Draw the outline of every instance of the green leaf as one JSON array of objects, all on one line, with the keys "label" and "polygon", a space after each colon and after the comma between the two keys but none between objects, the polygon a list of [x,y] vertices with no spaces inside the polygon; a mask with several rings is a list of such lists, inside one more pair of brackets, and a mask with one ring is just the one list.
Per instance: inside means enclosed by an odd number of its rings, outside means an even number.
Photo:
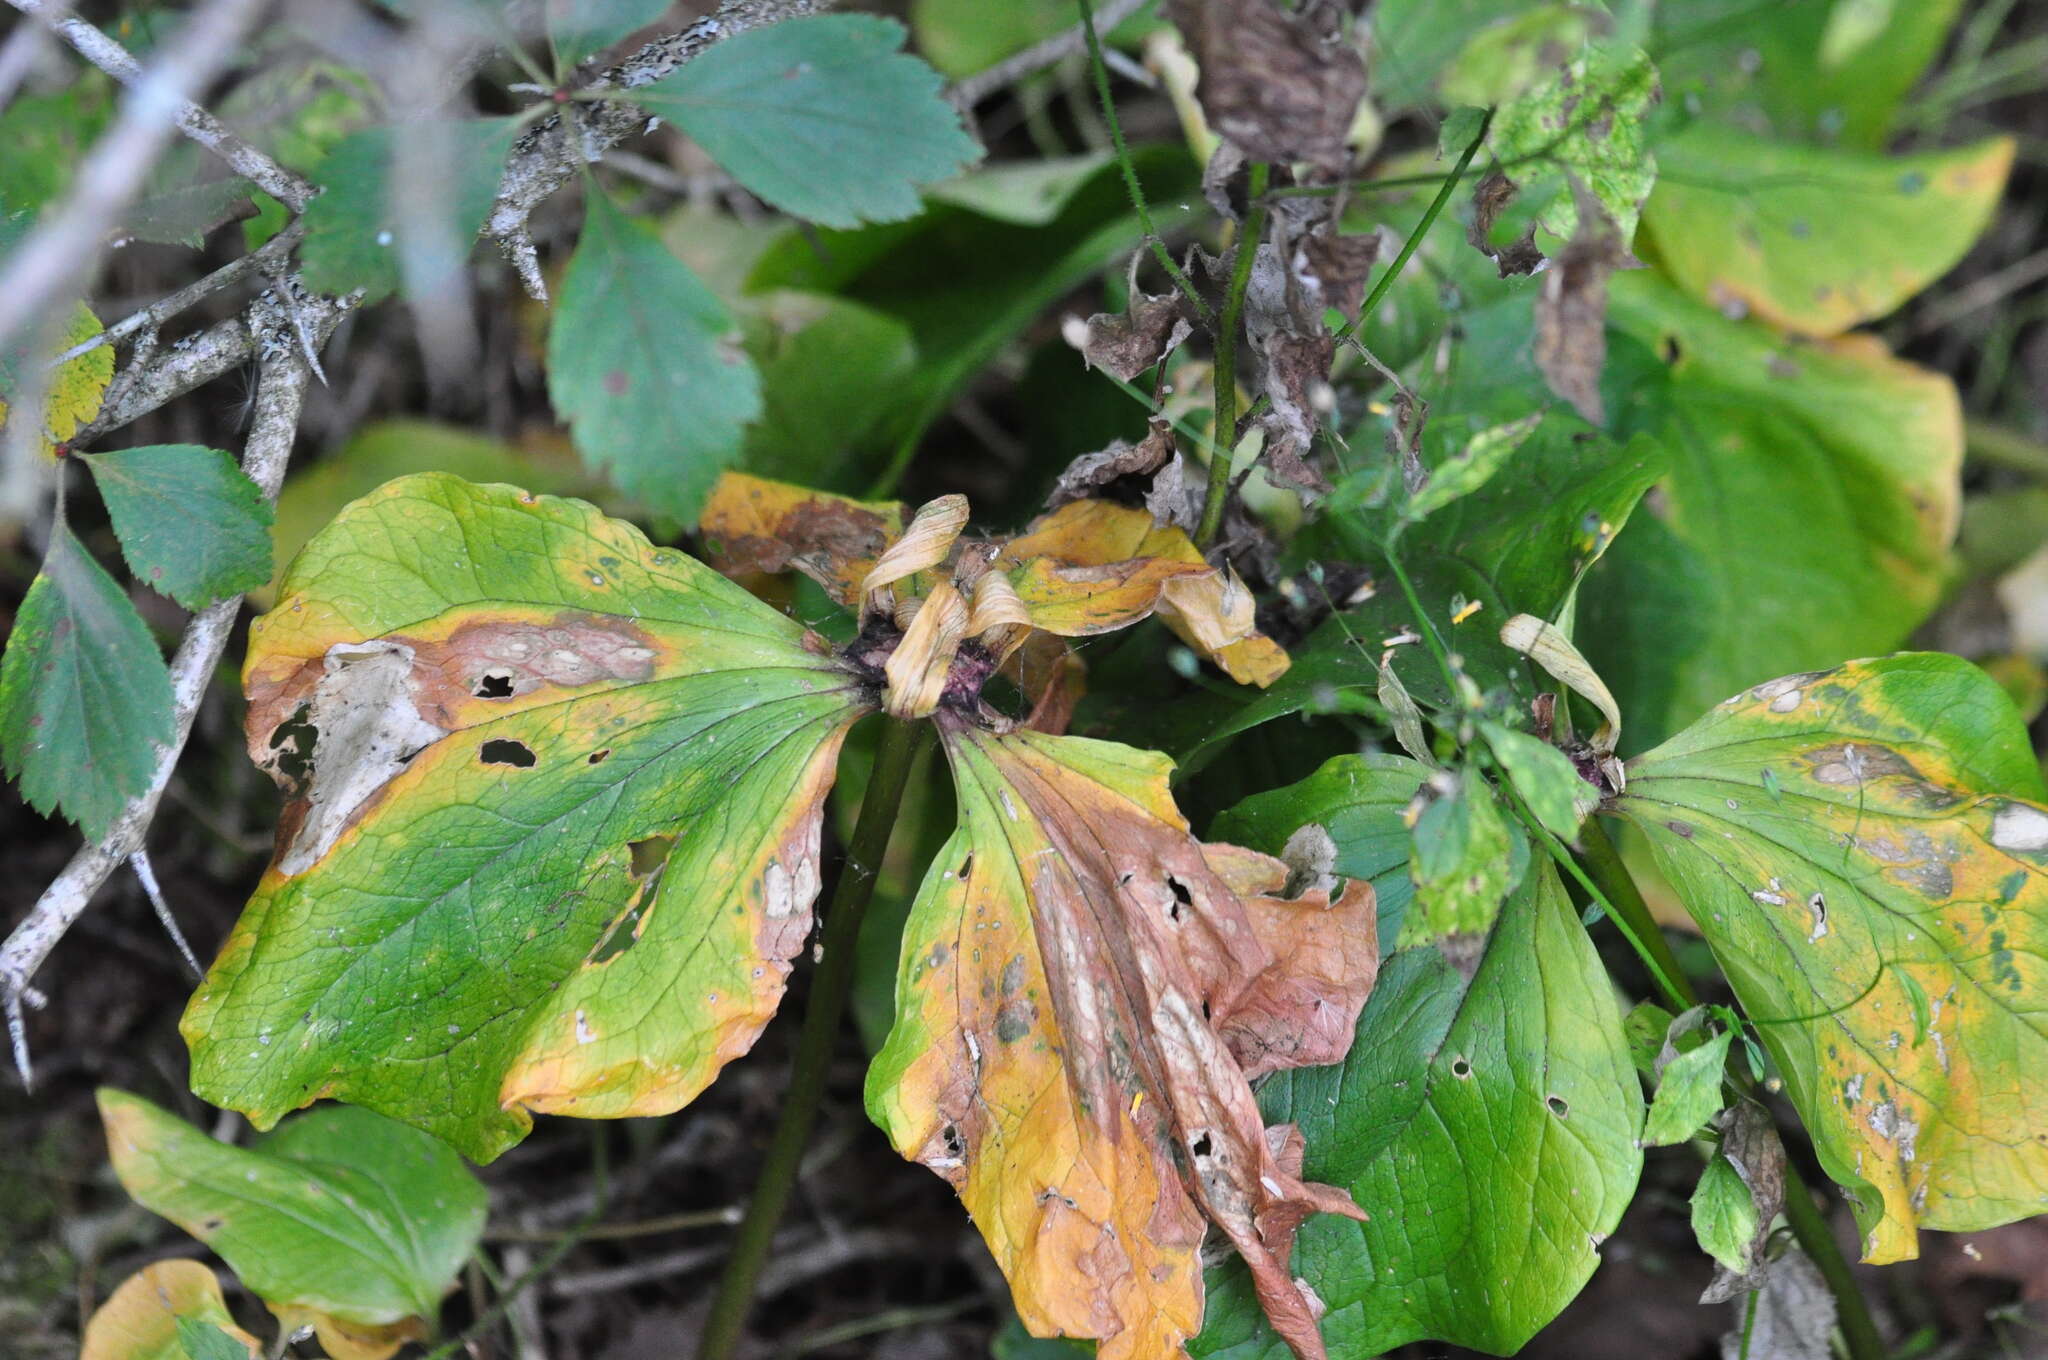
[{"label": "green leaf", "polygon": [[188,1360],[249,1360],[250,1350],[229,1336],[214,1322],[181,1315],[176,1320],[177,1339]]},{"label": "green leaf", "polygon": [[588,57],[605,50],[662,17],[669,7],[668,0],[547,0],[547,27],[558,75],[565,76]]},{"label": "green leaf", "polygon": [[747,429],[742,463],[749,471],[777,479],[818,486],[833,478],[849,444],[864,440],[890,408],[898,385],[912,378],[918,355],[910,331],[901,321],[856,303],[818,296],[784,294],[785,308],[770,310],[776,328],[761,357],[762,412],[759,420]]},{"label": "green leaf", "polygon": [[[1597,1244],[1615,1227],[1635,1188],[1643,1156],[1635,1144],[1643,1112],[1610,984],[1549,863],[1535,866],[1506,904],[1484,946],[1448,957],[1433,945],[1405,949],[1386,962],[1343,1066],[1274,1074],[1260,1092],[1267,1122],[1297,1122],[1307,1142],[1304,1174],[1346,1187],[1371,1218],[1363,1224],[1320,1216],[1303,1225],[1293,1269],[1328,1307],[1322,1330],[1332,1356],[1371,1356],[1424,1337],[1504,1355],[1514,1352],[1570,1301],[1598,1264]],[[1208,1325],[1192,1352],[1232,1360],[1284,1360],[1289,1350],[1262,1325],[1240,1270],[1212,1270]]]},{"label": "green leaf", "polygon": [[1998,204],[2014,154],[2011,138],[1995,138],[1947,150],[1897,156],[1813,149],[1707,123],[1698,123],[1658,146],[1663,173],[1643,214],[1642,246],[1685,291],[1727,313],[1750,313],[1774,325],[1808,334],[1832,335],[1888,314],[1956,264],[1987,226]]},{"label": "green leaf", "polygon": [[1374,100],[1390,112],[1409,109],[1432,102],[1438,78],[1469,44],[1478,41],[1478,34],[1509,25],[1532,8],[1529,0],[1383,0],[1373,11]]},{"label": "green leaf", "polygon": [[[1697,924],[1774,1061],[1826,1172],[1847,1189],[1865,1235],[1865,1258],[1882,1263],[1915,1255],[1918,1227],[1974,1231],[2039,1212],[2048,1171],[2047,1095],[2019,1074],[2048,1069],[2048,948],[2048,823],[2025,732],[1995,681],[1959,657],[1907,654],[1769,682],[1738,695],[1632,766],[1618,810],[1643,832],[1657,865]],[[1915,1045],[1914,987],[1929,1001],[1925,1041]]]},{"label": "green leaf", "polygon": [[1645,1146],[1662,1146],[1689,1141],[1723,1106],[1721,1087],[1733,1032],[1725,1029],[1697,1047],[1675,1055],[1663,1067],[1645,1124],[1642,1140]]},{"label": "green leaf", "polygon": [[232,216],[239,205],[248,203],[254,190],[250,181],[237,176],[208,178],[149,188],[122,216],[121,230],[132,239],[197,248],[203,247],[206,234]]},{"label": "green leaf", "polygon": [[1553,71],[1604,27],[1604,16],[1584,5],[1539,4],[1516,16],[1489,25],[1475,32],[1441,75],[1440,86],[1444,98],[1452,104],[1484,108],[1509,103],[1550,78]]},{"label": "green leaf", "polygon": [[1490,751],[1498,761],[1511,784],[1544,829],[1564,842],[1575,842],[1582,819],[1599,805],[1600,795],[1561,750],[1546,741],[1487,720],[1479,725]]},{"label": "green leaf", "polygon": [[645,225],[628,219],[606,195],[589,196],[585,227],[567,271],[548,339],[549,394],[559,414],[570,423],[578,449],[591,466],[604,470],[625,490],[660,512],[684,521],[693,518],[719,471],[739,457],[744,425],[761,413],[760,377],[735,341],[732,318],[714,295]]},{"label": "green leaf", "polygon": [[195,611],[219,599],[257,588],[270,578],[270,510],[259,489],[226,453],[196,445],[156,445],[80,456],[100,489],[131,571],[138,580]]},{"label": "green leaf", "polygon": [[1711,1257],[1732,1272],[1741,1273],[1753,1268],[1749,1253],[1758,1225],[1758,1212],[1752,1192],[1726,1156],[1717,1152],[1702,1172],[1690,1201],[1691,1224],[1700,1246]]},{"label": "green leaf", "polygon": [[1456,785],[1427,805],[1414,822],[1411,874],[1415,884],[1415,899],[1397,940],[1397,947],[1449,939],[1483,937],[1492,925],[1502,901],[1527,869],[1528,844],[1503,818],[1490,785],[1469,769],[1455,776]]},{"label": "green leaf", "polygon": [[730,36],[664,77],[635,91],[635,100],[673,120],[746,188],[790,215],[838,228],[910,218],[921,210],[916,186],[949,178],[979,159],[981,149],[940,94],[941,77],[921,60],[899,52],[906,33],[899,23],[874,16],[846,14],[801,17]]},{"label": "green leaf", "polygon": [[1114,162],[1114,152],[1098,151],[1069,156],[1006,162],[985,167],[933,186],[926,196],[936,203],[952,204],[996,221],[1031,226],[1046,226],[1057,220],[1070,202],[1104,167]]},{"label": "green leaf", "polygon": [[122,590],[60,521],[54,527],[43,566],[22,603],[0,665],[0,758],[28,801],[42,812],[62,811],[93,841],[102,837],[129,800],[147,789],[161,749],[172,741],[172,694],[168,674],[156,643]]},{"label": "green leaf", "polygon": [[[299,250],[306,285],[320,292],[344,294],[361,287],[371,303],[397,290],[409,258],[423,270],[458,269],[494,200],[519,120],[505,119],[439,119],[368,128],[346,137],[323,158],[314,177],[327,188],[303,214],[307,234]],[[418,187],[417,202],[407,202],[396,162],[401,142],[434,147],[433,182]]]},{"label": "green leaf", "polygon": [[1317,826],[1330,837],[1337,853],[1331,871],[1344,877],[1369,881],[1376,891],[1378,938],[1391,941],[1400,935],[1415,888],[1409,873],[1412,834],[1402,814],[1432,771],[1417,761],[1395,755],[1345,755],[1327,761],[1307,779],[1252,796],[1219,816],[1212,830],[1213,838],[1279,856],[1302,827]]},{"label": "green leaf", "polygon": [[1460,450],[1430,468],[1428,481],[1408,498],[1402,514],[1407,521],[1420,521],[1455,500],[1470,494],[1486,484],[1503,466],[1543,420],[1545,414],[1539,411],[1511,422],[1475,432]]},{"label": "green leaf", "polygon": [[247,1150],[218,1142],[144,1099],[112,1088],[101,1088],[99,1102],[116,1174],[136,1202],[186,1229],[226,1260],[247,1287],[276,1309],[305,1310],[345,1322],[378,1326],[418,1317],[430,1321],[479,1239],[486,1213],[486,1191],[452,1151],[437,1140],[366,1110],[329,1106],[300,1117]]},{"label": "green leaf", "polygon": [[1673,1018],[1669,1011],[1652,1001],[1644,1001],[1637,1004],[1624,1018],[1623,1027],[1629,1046],[1632,1061],[1638,1071],[1647,1076],[1655,1075],[1655,1061],[1659,1055]]},{"label": "green leaf", "polygon": [[1658,53],[1668,99],[1697,107],[1714,119],[1770,133],[1784,140],[1876,150],[1883,148],[1901,105],[1942,50],[1962,0],[1920,0],[1894,5],[1882,30],[1852,52],[1827,61],[1826,38],[1838,12],[1860,4],[1758,4],[1753,0],[1687,0],[1687,4],[1655,6],[1650,48]]},{"label": "green leaf", "polygon": [[1613,279],[1609,319],[1668,369],[1669,383],[1647,378],[1659,401],[1634,418],[1667,446],[1671,460],[1657,518],[1642,517],[1587,582],[1581,631],[1588,656],[1621,698],[1633,744],[1653,743],[1744,684],[1897,647],[1926,615],[1943,589],[1958,500],[1963,428],[1955,389],[1946,377],[1894,359],[1867,336],[1802,344],[1757,325],[1733,322],[1641,270]]},{"label": "green leaf", "polygon": [[353,505],[299,554],[275,608],[252,626],[246,676],[251,750],[293,789],[289,834],[184,1017],[195,1091],[266,1126],[319,1093],[369,1106],[430,1130],[481,1161],[519,1140],[536,1111],[607,1117],[669,1112],[690,1101],[767,1023],[810,926],[822,803],[845,729],[869,703],[856,676],[806,646],[806,630],[710,570],[585,504],[427,474],[398,480]]},{"label": "green leaf", "polygon": [[1658,94],[1657,71],[1640,51],[1595,44],[1566,64],[1555,76],[1498,108],[1489,132],[1489,145],[1520,189],[1522,211],[1534,214],[1537,224],[1562,242],[1571,240],[1577,231],[1578,213],[1570,181],[1578,181],[1616,226],[1624,243],[1632,239],[1640,210],[1657,179],[1657,163],[1647,144],[1647,120]]}]

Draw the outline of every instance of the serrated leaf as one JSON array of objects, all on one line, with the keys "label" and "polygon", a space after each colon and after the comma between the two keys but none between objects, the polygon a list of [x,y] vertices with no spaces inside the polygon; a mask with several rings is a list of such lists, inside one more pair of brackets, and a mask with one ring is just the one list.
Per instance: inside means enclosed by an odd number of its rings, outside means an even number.
[{"label": "serrated leaf", "polygon": [[686,1104],[767,1023],[810,925],[822,802],[844,730],[868,703],[855,676],[806,645],[805,630],[701,565],[582,504],[428,473],[395,481],[351,507],[298,556],[275,609],[252,625],[247,682],[251,755],[295,788],[279,853],[184,1017],[196,1092],[268,1124],[319,1094],[363,1104],[431,1130],[481,1161],[519,1140],[536,1110],[606,1117],[667,1112]]},{"label": "serrated leaf", "polygon": [[979,159],[981,149],[940,94],[942,79],[925,62],[900,52],[906,33],[900,24],[874,15],[803,16],[728,37],[657,81],[635,90],[634,99],[674,121],[745,187],[785,213],[837,228],[909,218],[921,209],[916,186],[950,178]]},{"label": "serrated leaf", "polygon": [[1582,819],[1599,805],[1600,792],[1581,775],[1568,756],[1548,742],[1489,720],[1480,724],[1489,748],[1514,788],[1546,831],[1567,843],[1576,841]]},{"label": "serrated leaf", "polygon": [[1677,1054],[1662,1065],[1656,1090],[1647,1115],[1642,1140],[1645,1146],[1662,1146],[1689,1141],[1723,1106],[1721,1086],[1733,1032],[1725,1029],[1697,1047]]},{"label": "serrated leaf", "polygon": [[1582,592],[1581,634],[1590,658],[1621,697],[1634,744],[1647,745],[1690,721],[1734,689],[1779,675],[1897,648],[1941,596],[1958,513],[1963,419],[1954,384],[1940,374],[1898,360],[1867,336],[1798,343],[1757,324],[1733,322],[1645,271],[1630,271],[1612,281],[1610,319],[1669,372],[1643,384],[1655,401],[1636,422],[1655,433],[1671,454],[1659,517],[1640,516]]},{"label": "serrated leaf", "polygon": [[1251,1262],[1262,1302],[1304,1357],[1320,1357],[1313,1317],[1287,1271],[1288,1244],[1299,1221],[1314,1211],[1354,1212],[1341,1195],[1298,1179],[1299,1142],[1262,1126],[1248,1080],[1272,1071],[1341,1058],[1378,963],[1368,886],[1281,899],[1286,866],[1253,852],[1195,841],[1166,791],[1166,758],[1109,743],[1020,731],[998,736],[942,710],[937,719],[960,797],[961,826],[933,863],[905,929],[894,1029],[868,1074],[867,1109],[901,1153],[938,1171],[962,1196],[1009,1281],[1019,1314],[1034,1333],[1099,1338],[1104,1360],[1164,1360],[1201,1326],[1204,1216]]},{"label": "serrated leaf", "polygon": [[133,576],[193,611],[223,598],[255,589],[269,579],[271,510],[258,488],[226,453],[196,445],[157,445],[80,456],[97,483]]},{"label": "serrated leaf", "polygon": [[[1917,1253],[1917,1229],[1976,1230],[2040,1212],[2048,1148],[2038,1134],[2048,1116],[2048,1007],[2042,931],[2048,912],[2048,812],[2037,803],[2041,785],[2022,727],[1993,680],[1963,660],[1937,654],[1909,654],[1774,680],[1738,695],[1633,765],[1618,810],[1642,830],[1658,865],[1701,930],[1775,1062],[1827,1173],[1851,1192],[1869,1261],[1903,1260]],[[1925,1043],[1910,1043],[1916,1022],[1906,972],[1929,1000]],[[1778,780],[1775,800],[1763,788],[1766,770]]]},{"label": "serrated leaf", "polygon": [[1502,163],[1516,166],[1511,173],[1522,194],[1522,209],[1558,241],[1570,241],[1577,233],[1579,211],[1569,182],[1576,180],[1614,223],[1624,245],[1633,238],[1640,210],[1657,179],[1657,162],[1648,145],[1645,121],[1658,96],[1657,70],[1639,50],[1595,43],[1569,61],[1550,78],[1496,109],[1487,142]]},{"label": "serrated leaf", "polygon": [[[1275,1074],[1260,1090],[1267,1119],[1297,1121],[1309,1147],[1304,1172],[1344,1185],[1371,1217],[1362,1223],[1320,1218],[1303,1226],[1292,1267],[1327,1308],[1322,1330],[1333,1357],[1373,1356],[1418,1339],[1432,1339],[1510,1355],[1568,1304],[1599,1263],[1598,1243],[1615,1228],[1636,1186],[1643,1156],[1635,1144],[1643,1113],[1609,980],[1547,861],[1533,868],[1478,947],[1450,951],[1422,945],[1388,959],[1343,1066]],[[1193,1353],[1232,1360],[1284,1360],[1286,1349],[1250,1310],[1241,1272],[1229,1267],[1211,1272],[1211,1320]]]},{"label": "serrated leaf", "polygon": [[1731,1272],[1741,1273],[1750,1268],[1749,1251],[1759,1226],[1757,1207],[1749,1187],[1726,1157],[1717,1152],[1704,1168],[1690,1200],[1690,1220],[1696,1239],[1703,1250]]},{"label": "serrated leaf", "polygon": [[202,248],[206,234],[231,216],[238,205],[248,202],[255,191],[251,182],[237,175],[150,188],[122,216],[121,229],[128,236],[137,240]]},{"label": "serrated leaf", "polygon": [[642,224],[630,220],[602,193],[589,196],[584,229],[568,267],[548,338],[549,395],[557,411],[570,425],[585,462],[608,473],[626,491],[662,513],[684,520],[693,518],[718,475],[741,451],[744,425],[762,412],[759,374],[737,345],[731,317],[715,295]]},{"label": "serrated leaf", "polygon": [[479,1241],[487,1207],[486,1191],[453,1152],[434,1138],[367,1110],[331,1106],[303,1115],[248,1149],[219,1143],[143,1098],[104,1087],[97,1095],[115,1172],[136,1202],[183,1227],[221,1256],[248,1288],[278,1311],[373,1327],[437,1318],[439,1304]]},{"label": "serrated leaf", "polygon": [[168,673],[156,643],[124,592],[60,521],[54,527],[46,557],[17,614],[0,667],[0,758],[28,801],[44,813],[59,811],[78,824],[90,840],[100,839],[131,798],[145,790],[154,772],[160,748],[172,740],[172,695]]},{"label": "serrated leaf", "polygon": [[[343,138],[321,161],[315,176],[326,189],[302,215],[307,234],[299,249],[305,283],[316,291],[340,295],[361,288],[371,303],[389,295],[400,286],[403,255],[410,249],[439,252],[445,245],[465,254],[494,200],[512,141],[521,127],[518,119],[442,119],[368,128]],[[395,164],[400,140],[436,142],[444,154],[434,184],[419,187],[416,204],[408,204]]]},{"label": "serrated leaf", "polygon": [[[186,1335],[204,1337],[201,1328],[209,1329],[220,1344],[211,1351],[201,1351],[196,1360],[249,1360],[264,1353],[258,1340],[235,1325],[214,1272],[196,1260],[175,1259],[150,1264],[125,1280],[94,1312],[86,1326],[79,1360],[194,1360],[192,1347],[186,1344]],[[211,1345],[210,1339],[196,1344]]]},{"label": "serrated leaf", "polygon": [[2015,150],[2011,138],[1995,138],[1952,149],[1897,156],[1817,149],[1701,121],[1658,145],[1664,173],[1643,212],[1644,248],[1685,291],[1725,312],[1743,312],[1799,333],[1830,336],[1888,314],[1954,266],[1984,230],[1999,202]]}]

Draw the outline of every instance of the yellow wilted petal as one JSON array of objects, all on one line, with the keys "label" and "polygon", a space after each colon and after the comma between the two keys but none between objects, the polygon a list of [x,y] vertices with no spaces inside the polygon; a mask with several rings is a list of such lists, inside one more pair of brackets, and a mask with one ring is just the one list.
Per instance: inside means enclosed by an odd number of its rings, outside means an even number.
[{"label": "yellow wilted petal", "polygon": [[1614,751],[1622,722],[1618,704],[1597,673],[1562,632],[1540,618],[1523,614],[1512,617],[1500,630],[1503,644],[1537,662],[1551,675],[1590,702],[1601,712],[1605,721],[1590,742],[1598,753],[1607,754]]},{"label": "yellow wilted petal", "polygon": [[864,613],[877,606],[876,592],[945,561],[969,516],[969,503],[964,496],[953,494],[939,497],[920,507],[902,537],[892,543],[865,577],[861,586]]},{"label": "yellow wilted petal", "polygon": [[85,1330],[80,1360],[186,1360],[177,1332],[177,1318],[184,1317],[211,1323],[246,1348],[251,1357],[263,1354],[259,1340],[235,1324],[214,1272],[196,1260],[176,1259],[152,1264],[126,1279],[93,1314]]},{"label": "yellow wilted petal", "polygon": [[885,709],[894,717],[907,720],[929,716],[937,707],[960,643],[966,638],[970,614],[958,590],[948,582],[941,582],[919,605],[902,638],[884,665],[887,684],[884,696]]}]

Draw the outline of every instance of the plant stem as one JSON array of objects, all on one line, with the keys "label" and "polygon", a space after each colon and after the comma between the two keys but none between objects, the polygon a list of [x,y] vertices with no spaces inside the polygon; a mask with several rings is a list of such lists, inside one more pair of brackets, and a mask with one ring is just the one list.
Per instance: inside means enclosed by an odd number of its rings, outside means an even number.
[{"label": "plant stem", "polygon": [[1479,127],[1415,228],[1411,232],[1394,260],[1362,303],[1356,318],[1336,333],[1339,344],[1356,332],[1373,313],[1377,306],[1401,274],[1447,204],[1487,136],[1494,110],[1488,109]]},{"label": "plant stem", "polygon": [[1095,25],[1092,0],[1077,0],[1094,83],[1125,184],[1148,246],[1164,271],[1187,299],[1204,325],[1214,325],[1214,318],[1191,281],[1175,262],[1155,228],[1114,105],[1100,38]]},{"label": "plant stem", "polygon": [[1811,1193],[1797,1169],[1788,1161],[1784,1168],[1784,1214],[1797,1240],[1822,1274],[1837,1302],[1838,1321],[1850,1360],[1885,1360],[1887,1352],[1847,1261],[1825,1217],[1815,1205]]},{"label": "plant stem", "polygon": [[1612,917],[1651,966],[1668,999],[1677,1009],[1684,1010],[1699,1004],[1699,998],[1630,873],[1597,817],[1591,817],[1582,825],[1580,858],[1599,890]]},{"label": "plant stem", "polygon": [[1269,210],[1263,200],[1271,168],[1265,163],[1252,163],[1248,169],[1250,206],[1239,234],[1230,285],[1215,337],[1214,396],[1214,437],[1203,510],[1195,538],[1197,546],[1207,551],[1221,527],[1236,444],[1236,363],[1238,338],[1248,284]]},{"label": "plant stem", "polygon": [[912,768],[931,734],[929,722],[906,723],[885,717],[873,769],[823,928],[821,961],[816,969],[780,1118],[715,1295],[697,1351],[698,1360],[727,1360],[734,1354],[751,1307],[755,1285],[796,1180],[805,1145],[814,1124],[854,975],[858,931],[873,890]]}]

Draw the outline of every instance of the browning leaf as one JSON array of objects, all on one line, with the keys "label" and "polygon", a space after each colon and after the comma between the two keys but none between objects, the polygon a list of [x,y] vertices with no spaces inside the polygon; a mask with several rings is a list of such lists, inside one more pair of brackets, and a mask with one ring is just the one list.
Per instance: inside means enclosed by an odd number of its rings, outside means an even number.
[{"label": "browning leaf", "polygon": [[1072,502],[1090,498],[1124,478],[1148,478],[1158,473],[1177,458],[1169,426],[1161,419],[1149,423],[1147,435],[1135,445],[1121,439],[1113,441],[1106,449],[1081,455],[1061,473],[1046,501],[1047,509],[1054,509]]},{"label": "browning leaf", "polygon": [[1245,296],[1244,317],[1250,356],[1257,360],[1257,383],[1268,399],[1268,408],[1259,418],[1267,440],[1263,456],[1267,479],[1301,493],[1304,504],[1331,489],[1322,474],[1305,461],[1320,421],[1319,410],[1327,407],[1335,341],[1323,324],[1323,288],[1313,274],[1304,279],[1285,267],[1279,247],[1269,243],[1258,246]]},{"label": "browning leaf", "polygon": [[815,580],[836,600],[850,607],[858,603],[859,585],[889,540],[904,530],[904,507],[894,502],[864,502],[736,472],[726,472],[713,488],[698,522],[709,565],[735,579],[796,569]]},{"label": "browning leaf", "polygon": [[1088,367],[1105,371],[1125,382],[1132,382],[1159,363],[1193,333],[1185,299],[1176,291],[1161,295],[1145,295],[1133,289],[1128,310],[1123,314],[1099,313],[1091,316],[1071,338]]},{"label": "browning leaf", "polygon": [[1367,84],[1362,58],[1337,33],[1271,0],[1172,0],[1169,12],[1201,69],[1196,94],[1212,130],[1236,145],[1249,159],[1285,164],[1308,161],[1333,170],[1347,161],[1346,142]]},{"label": "browning leaf", "polygon": [[1605,360],[1608,280],[1617,269],[1635,263],[1612,222],[1604,215],[1597,201],[1574,179],[1571,184],[1578,207],[1576,232],[1545,275],[1535,308],[1534,358],[1552,391],[1572,404],[1585,419],[1597,425],[1605,422],[1599,383]]},{"label": "browning leaf", "polygon": [[906,927],[894,1030],[868,1075],[868,1109],[901,1153],[938,1171],[962,1196],[1010,1282],[1020,1315],[1034,1333],[1098,1338],[1104,1360],[1173,1356],[1201,1324],[1203,1217],[1216,1223],[1250,1264],[1264,1310],[1300,1357],[1323,1355],[1313,1302],[1295,1287],[1287,1266],[1295,1229],[1310,1212],[1361,1213],[1340,1191],[1299,1180],[1299,1135],[1262,1126],[1249,1080],[1280,1068],[1337,1061],[1345,1052],[1378,964],[1371,885],[1354,880],[1333,903],[1322,893],[1282,901],[1283,863],[1236,847],[1203,846],[1191,837],[1167,790],[1168,760],[1114,744],[1030,733],[990,734],[942,710],[938,720],[960,795],[962,825],[933,866]]},{"label": "browning leaf", "polygon": [[1501,278],[1532,273],[1545,258],[1535,243],[1535,224],[1533,219],[1519,238],[1504,246],[1492,240],[1492,231],[1503,210],[1515,199],[1518,189],[1517,185],[1496,167],[1475,185],[1473,205],[1474,215],[1467,232],[1468,243],[1493,260]]}]

